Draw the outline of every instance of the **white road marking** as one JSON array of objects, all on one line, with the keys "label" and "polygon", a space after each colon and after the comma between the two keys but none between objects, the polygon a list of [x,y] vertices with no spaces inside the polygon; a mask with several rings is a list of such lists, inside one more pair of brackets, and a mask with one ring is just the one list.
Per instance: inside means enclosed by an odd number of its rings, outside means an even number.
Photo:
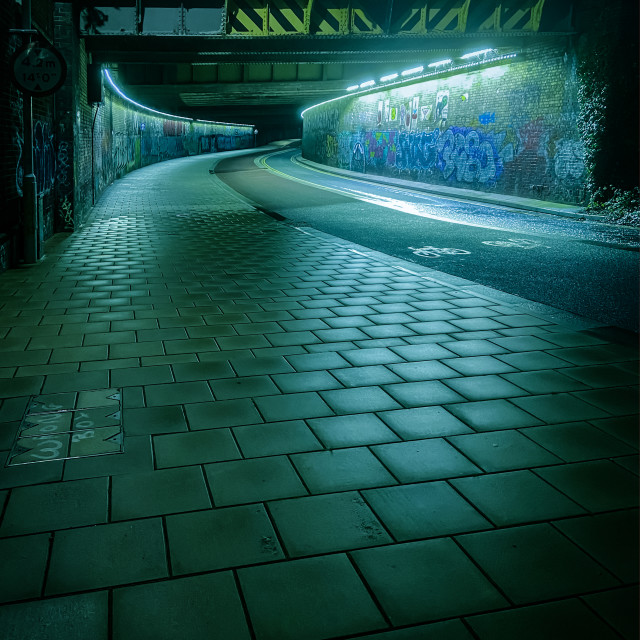
[{"label": "white road marking", "polygon": [[530,240],[519,238],[510,238],[506,240],[485,241],[481,242],[486,245],[500,247],[512,247],[524,249],[547,248],[551,247],[542,244],[542,242],[535,240]]},{"label": "white road marking", "polygon": [[407,247],[416,255],[429,258],[438,258],[444,255],[467,255],[472,252],[463,249],[451,248],[440,248],[429,246],[419,248]]}]

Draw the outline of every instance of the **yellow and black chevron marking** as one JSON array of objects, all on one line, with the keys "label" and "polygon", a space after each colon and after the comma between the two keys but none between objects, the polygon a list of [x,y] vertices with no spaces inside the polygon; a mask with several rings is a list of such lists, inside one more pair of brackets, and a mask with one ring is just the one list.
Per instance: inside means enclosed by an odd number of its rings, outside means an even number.
[{"label": "yellow and black chevron marking", "polygon": [[[367,8],[368,0],[251,0],[227,0],[227,33],[231,35],[255,36],[312,35],[381,34],[387,25],[382,12]],[[417,35],[435,32],[464,33],[469,29],[476,32],[497,31],[538,31],[540,24],[545,0],[432,0],[397,0],[390,32]]]},{"label": "yellow and black chevron marking", "polygon": [[427,31],[465,32],[470,0],[441,0],[443,1],[429,3],[426,28],[427,26]]},{"label": "yellow and black chevron marking", "polygon": [[364,34],[379,34],[383,32],[382,27],[381,27],[368,17],[362,9],[352,9],[352,15],[351,32],[355,34],[361,33]]},{"label": "yellow and black chevron marking", "polygon": [[310,21],[309,16],[312,4],[311,0],[270,0],[269,5],[270,12],[269,19],[269,35],[291,35],[308,34]]},{"label": "yellow and black chevron marking", "polygon": [[518,7],[502,7],[502,31],[538,31],[542,14],[543,7],[545,0],[530,1],[521,3]]},{"label": "yellow and black chevron marking", "polygon": [[269,31],[269,12],[267,3],[262,0],[229,0],[227,4],[227,11],[228,21],[227,32],[232,35],[257,36],[267,35]]},{"label": "yellow and black chevron marking", "polygon": [[313,0],[313,8],[310,18],[310,33],[316,35],[336,35],[349,33],[349,10],[346,6],[346,2],[339,0]]},{"label": "yellow and black chevron marking", "polygon": [[497,5],[487,17],[481,22],[479,24],[476,30],[480,32],[485,31],[501,31],[501,5]]},{"label": "yellow and black chevron marking", "polygon": [[426,21],[427,21],[427,6],[409,8],[407,13],[402,17],[397,32],[401,34],[425,34],[427,31]]}]

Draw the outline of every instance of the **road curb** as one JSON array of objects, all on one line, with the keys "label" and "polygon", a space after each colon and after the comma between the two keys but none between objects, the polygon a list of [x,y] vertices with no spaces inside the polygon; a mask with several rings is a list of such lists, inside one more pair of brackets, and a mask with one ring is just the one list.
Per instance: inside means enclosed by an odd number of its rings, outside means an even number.
[{"label": "road curb", "polygon": [[603,215],[589,214],[579,207],[557,203],[548,203],[536,200],[511,196],[489,194],[482,192],[428,184],[394,178],[376,176],[328,166],[305,159],[300,154],[291,158],[298,164],[329,173],[382,184],[392,185],[417,191],[459,199],[507,207],[577,219],[606,222],[607,218]]}]

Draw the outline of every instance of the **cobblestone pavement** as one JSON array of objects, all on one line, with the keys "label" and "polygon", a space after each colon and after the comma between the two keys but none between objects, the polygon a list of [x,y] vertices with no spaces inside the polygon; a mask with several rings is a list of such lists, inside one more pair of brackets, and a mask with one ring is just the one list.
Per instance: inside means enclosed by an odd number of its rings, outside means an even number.
[{"label": "cobblestone pavement", "polygon": [[0,275],[0,447],[4,461],[0,473],[0,634],[4,640],[198,639],[316,640],[333,638],[424,639],[633,638],[636,631],[638,514],[637,353],[634,346],[584,321],[371,252],[337,239],[270,219],[233,197],[206,171],[212,160],[200,157],[164,163],[135,172],[108,188],[88,225],[70,236],[56,236],[48,245],[44,262]]}]

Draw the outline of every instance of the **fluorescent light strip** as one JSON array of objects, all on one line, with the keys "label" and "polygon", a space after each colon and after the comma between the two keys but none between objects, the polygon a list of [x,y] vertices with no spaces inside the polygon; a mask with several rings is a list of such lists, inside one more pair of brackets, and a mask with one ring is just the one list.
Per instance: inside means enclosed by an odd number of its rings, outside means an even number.
[{"label": "fluorescent light strip", "polygon": [[359,88],[359,85],[358,84],[354,85],[348,86],[346,90],[349,91],[353,91]]},{"label": "fluorescent light strip", "polygon": [[364,88],[369,87],[375,85],[375,81],[373,80],[369,80],[364,82],[359,85],[360,88]]},{"label": "fluorescent light strip", "polygon": [[107,69],[103,69],[103,74],[107,79],[113,90],[125,100],[131,104],[146,111],[173,119],[184,120],[194,122],[242,127],[249,127],[253,129],[254,125],[231,123],[190,118],[167,113],[156,110],[141,104],[128,97],[115,83]]},{"label": "fluorescent light strip", "polygon": [[453,59],[445,59],[443,60],[442,60],[430,63],[428,65],[429,68],[432,68],[440,66],[451,63]]},{"label": "fluorescent light strip", "polygon": [[460,55],[460,59],[465,59],[478,56],[489,53],[493,51],[493,49],[483,49],[485,50],[481,50],[465,54],[461,56]]},{"label": "fluorescent light strip", "polygon": [[423,66],[419,66],[419,67],[412,68],[401,72],[401,75],[404,76],[410,75],[422,72],[424,68]]},{"label": "fluorescent light strip", "polygon": [[381,77],[380,80],[381,82],[385,82],[396,79],[397,78],[399,74],[398,73],[394,73]]},{"label": "fluorescent light strip", "polygon": [[[469,63],[454,66],[446,70],[447,74],[460,70],[496,62],[517,57],[516,52],[511,54],[507,54],[487,60],[476,61]],[[304,114],[311,109],[336,101],[346,98],[352,98],[360,93],[366,93],[366,90],[355,94],[345,95],[330,99],[309,107],[303,110],[300,115],[304,119]],[[421,78],[425,80],[443,73],[443,71],[435,70],[435,71],[425,74]],[[402,81],[393,84],[401,85]]]}]

